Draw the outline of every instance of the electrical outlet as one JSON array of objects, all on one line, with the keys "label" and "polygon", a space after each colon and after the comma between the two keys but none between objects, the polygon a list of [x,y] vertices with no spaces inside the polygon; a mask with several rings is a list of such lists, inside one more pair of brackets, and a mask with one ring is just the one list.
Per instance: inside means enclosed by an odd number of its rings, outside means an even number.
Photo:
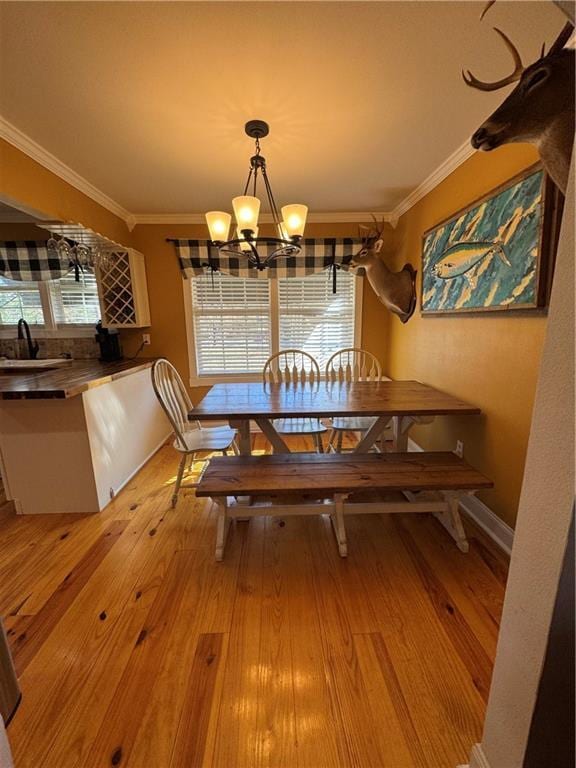
[{"label": "electrical outlet", "polygon": [[151,343],[151,337],[149,333],[146,333],[142,334],[142,341],[144,345],[150,345]]},{"label": "electrical outlet", "polygon": [[456,444],[455,454],[461,458],[463,458],[464,445],[462,441],[458,440]]}]

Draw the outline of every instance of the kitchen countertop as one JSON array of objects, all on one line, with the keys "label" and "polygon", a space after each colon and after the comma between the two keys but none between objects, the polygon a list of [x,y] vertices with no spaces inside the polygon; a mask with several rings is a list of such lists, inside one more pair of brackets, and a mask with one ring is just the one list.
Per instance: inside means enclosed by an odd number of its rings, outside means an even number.
[{"label": "kitchen countertop", "polygon": [[113,362],[101,362],[97,360],[74,360],[64,368],[36,372],[0,374],[0,399],[48,399],[57,398],[64,399],[76,396],[87,390],[151,367],[155,359],[122,360]]}]

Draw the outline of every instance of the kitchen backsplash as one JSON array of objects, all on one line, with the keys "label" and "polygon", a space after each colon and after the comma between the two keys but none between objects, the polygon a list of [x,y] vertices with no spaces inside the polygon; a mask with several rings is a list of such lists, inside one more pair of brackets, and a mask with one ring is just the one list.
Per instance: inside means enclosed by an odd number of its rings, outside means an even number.
[{"label": "kitchen backsplash", "polygon": [[[68,338],[36,339],[39,346],[38,359],[66,357],[71,357],[75,359],[98,359],[100,354],[100,349],[94,338],[90,337]],[[13,359],[24,359],[28,358],[27,340],[11,339],[0,339],[0,357],[7,357]]]}]

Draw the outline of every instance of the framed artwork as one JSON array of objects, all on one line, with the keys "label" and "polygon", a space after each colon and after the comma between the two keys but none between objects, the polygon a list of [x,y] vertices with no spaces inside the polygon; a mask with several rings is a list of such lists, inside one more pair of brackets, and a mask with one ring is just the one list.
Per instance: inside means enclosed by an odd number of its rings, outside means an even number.
[{"label": "framed artwork", "polygon": [[538,164],[519,175],[423,234],[422,261],[421,309],[422,315],[543,309],[548,302],[564,197]]}]

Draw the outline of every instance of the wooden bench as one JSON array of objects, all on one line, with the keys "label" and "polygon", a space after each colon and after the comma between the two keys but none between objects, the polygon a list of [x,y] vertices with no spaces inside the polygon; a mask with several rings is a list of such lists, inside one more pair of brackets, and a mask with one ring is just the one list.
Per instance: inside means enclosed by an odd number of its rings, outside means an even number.
[{"label": "wooden bench", "polygon": [[[322,454],[300,453],[277,455],[221,457],[211,459],[200,480],[196,492],[198,497],[211,497],[219,507],[216,542],[216,559],[222,561],[230,520],[260,515],[330,514],[340,555],[346,557],[347,549],[344,515],[362,513],[430,512],[435,514],[450,533],[462,551],[468,551],[468,544],[459,513],[459,499],[480,489],[492,487],[493,483],[452,452],[418,452],[413,453],[359,454]],[[369,490],[369,495],[398,492],[398,500],[362,500],[354,501],[354,495]]]}]

